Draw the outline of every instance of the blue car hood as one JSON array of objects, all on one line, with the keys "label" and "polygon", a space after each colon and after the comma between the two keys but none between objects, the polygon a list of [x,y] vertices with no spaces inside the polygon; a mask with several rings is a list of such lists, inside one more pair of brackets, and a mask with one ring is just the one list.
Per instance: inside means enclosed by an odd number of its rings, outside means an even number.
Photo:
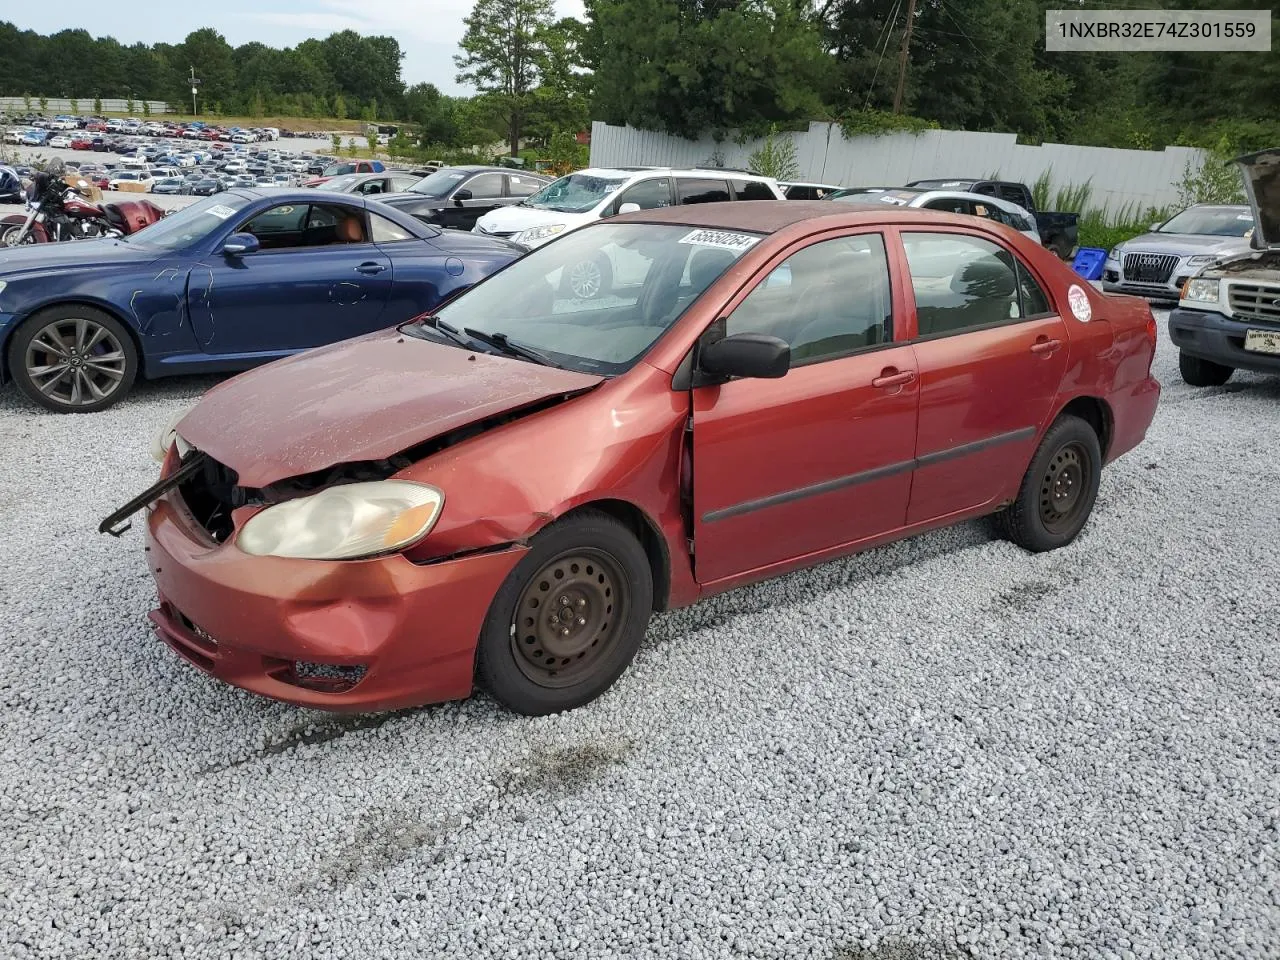
[{"label": "blue car hood", "polygon": [[436,236],[430,237],[428,242],[446,254],[462,257],[467,256],[502,255],[509,256],[513,254],[518,256],[528,252],[526,247],[509,241],[454,229],[446,229]]},{"label": "blue car hood", "polygon": [[114,239],[100,239],[37,244],[19,247],[0,249],[0,278],[8,278],[21,273],[105,267],[150,262],[164,255],[163,251]]}]

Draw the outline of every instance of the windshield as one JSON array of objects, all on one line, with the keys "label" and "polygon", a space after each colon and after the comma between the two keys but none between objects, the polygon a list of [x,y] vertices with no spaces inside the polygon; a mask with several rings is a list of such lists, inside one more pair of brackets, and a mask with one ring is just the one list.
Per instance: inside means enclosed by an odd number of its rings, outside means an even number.
[{"label": "windshield", "polygon": [[758,234],[704,229],[690,226],[607,222],[574,231],[529,253],[439,310],[439,319],[460,330],[471,329],[483,335],[505,334],[513,344],[539,352],[559,367],[609,376],[627,371],[720,275],[762,238]]},{"label": "windshield", "polygon": [[340,192],[345,190],[351,186],[359,179],[357,175],[344,175],[333,178],[318,186],[317,189],[336,192]]},{"label": "windshield", "polygon": [[201,239],[248,204],[248,199],[232,195],[221,195],[207,198],[185,207],[125,238],[130,243],[136,243],[168,250],[179,250]]},{"label": "windshield", "polygon": [[1248,207],[1192,207],[1176,215],[1160,227],[1159,232],[1164,233],[1232,237],[1246,237],[1254,227],[1254,217]]},{"label": "windshield", "polygon": [[445,168],[437,171],[427,176],[410,187],[407,192],[411,192],[434,198],[442,198],[447,196],[466,175],[465,171]]},{"label": "windshield", "polygon": [[340,163],[330,165],[324,168],[322,175],[328,177],[351,173],[355,171],[355,165],[352,163]]},{"label": "windshield", "polygon": [[521,205],[558,212],[576,213],[589,211],[603,199],[617,190],[626,182],[626,178],[606,178],[580,173],[575,173],[557,179],[524,201]]}]

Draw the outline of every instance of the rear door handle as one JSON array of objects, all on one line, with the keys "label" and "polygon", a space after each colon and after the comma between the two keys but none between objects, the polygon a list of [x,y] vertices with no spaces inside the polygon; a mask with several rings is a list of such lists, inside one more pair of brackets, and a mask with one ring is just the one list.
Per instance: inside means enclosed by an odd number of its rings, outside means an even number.
[{"label": "rear door handle", "polygon": [[891,366],[883,369],[880,375],[871,381],[872,387],[883,388],[904,385],[913,382],[916,375],[914,371],[899,371]]},{"label": "rear door handle", "polygon": [[1057,339],[1040,338],[1030,348],[1031,352],[1036,354],[1049,355],[1056,351],[1061,345],[1061,341]]},{"label": "rear door handle", "polygon": [[365,262],[355,268],[357,272],[368,275],[373,275],[382,272],[386,269],[385,265],[374,262]]}]

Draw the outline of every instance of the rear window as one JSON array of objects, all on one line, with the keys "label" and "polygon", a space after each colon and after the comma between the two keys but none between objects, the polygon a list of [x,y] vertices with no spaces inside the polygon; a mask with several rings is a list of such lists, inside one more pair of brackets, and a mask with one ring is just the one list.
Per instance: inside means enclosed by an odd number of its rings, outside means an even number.
[{"label": "rear window", "polygon": [[767,185],[759,181],[736,180],[732,182],[735,195],[737,200],[773,200],[777,199]]},{"label": "rear window", "polygon": [[718,202],[725,202],[731,199],[727,182],[723,180],[683,178],[677,178],[677,184],[680,204],[688,204]]}]

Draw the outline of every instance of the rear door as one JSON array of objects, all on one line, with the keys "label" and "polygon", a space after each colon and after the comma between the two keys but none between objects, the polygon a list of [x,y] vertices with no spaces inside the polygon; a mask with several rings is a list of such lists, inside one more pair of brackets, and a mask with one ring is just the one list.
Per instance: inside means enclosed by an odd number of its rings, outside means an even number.
[{"label": "rear door", "polygon": [[1032,272],[1001,244],[956,228],[935,228],[927,232],[905,228],[900,232],[909,273],[915,318],[913,346],[919,377],[919,421],[916,446],[916,466],[907,518],[909,524],[933,520],[991,503],[1016,491],[1043,427],[1052,413],[1068,357],[1066,327]]},{"label": "rear door", "polygon": [[441,219],[444,226],[460,229],[471,230],[479,218],[502,205],[506,189],[506,174],[492,172],[484,172],[471,177],[458,186],[450,200],[441,211]]},{"label": "rear door", "polygon": [[[705,336],[710,338],[749,331],[781,337],[793,347],[793,366],[778,380],[739,380],[692,389],[695,575],[704,585],[793,561],[897,529],[905,522],[911,482],[918,401],[913,350],[895,338],[895,313],[884,233],[867,231],[802,242],[774,259],[753,285],[739,294]],[[721,251],[708,249],[689,264],[691,274]]]}]

